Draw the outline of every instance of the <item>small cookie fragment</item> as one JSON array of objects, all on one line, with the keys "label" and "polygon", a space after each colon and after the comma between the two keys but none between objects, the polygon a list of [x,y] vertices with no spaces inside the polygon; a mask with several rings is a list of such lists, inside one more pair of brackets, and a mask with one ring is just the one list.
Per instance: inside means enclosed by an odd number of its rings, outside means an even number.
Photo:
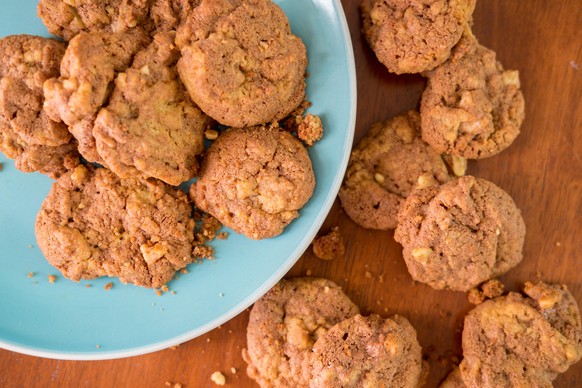
[{"label": "small cookie fragment", "polygon": [[[462,337],[463,359],[460,365],[460,373],[465,386],[470,387],[499,387],[503,386],[550,387],[558,374],[565,371],[582,357],[582,324],[577,304],[565,286],[551,285],[541,282],[534,286],[528,283],[526,290],[534,297],[525,297],[517,293],[513,293],[487,301],[474,308],[466,317]],[[544,308],[546,299],[550,302]]]},{"label": "small cookie fragment", "polygon": [[462,36],[463,31],[471,20],[476,0],[363,0],[360,5],[362,17],[364,34],[370,46],[375,53],[380,62],[384,64],[390,72],[398,74],[409,73],[418,73],[433,69],[442,63],[450,56],[451,50]]},{"label": "small cookie fragment", "polygon": [[292,34],[287,18],[279,6],[270,0],[202,0],[178,31],[176,42],[183,56],[178,63],[178,71],[194,102],[207,114],[221,124],[234,127],[254,126],[282,119],[295,109],[305,98],[305,73],[307,66],[306,48],[300,38]]},{"label": "small cookie fragment", "polygon": [[415,190],[406,200],[398,214],[398,224],[394,237],[403,247],[403,254],[409,272],[414,280],[429,284],[432,288],[466,291],[489,279],[501,275],[519,263],[522,258],[522,251],[525,235],[525,225],[520,212],[510,196],[499,187],[488,181],[470,176],[465,176],[454,180],[441,186]]},{"label": "small cookie fragment", "polygon": [[193,261],[194,221],[191,216],[191,205],[185,193],[156,180],[121,179],[107,169],[80,165],[55,182],[43,204],[37,217],[35,228],[38,245],[49,262],[63,273],[65,277],[76,281],[106,276],[117,277],[123,282],[157,289],[172,279],[175,272]]},{"label": "small cookie fragment", "polygon": [[252,128],[232,129],[222,133],[206,152],[199,174],[198,181],[190,187],[190,195],[198,208],[212,215],[226,226],[253,239],[269,238],[280,234],[289,223],[299,215],[299,211],[312,195],[316,183],[308,153],[300,141],[290,134],[277,128],[253,127]]},{"label": "small cookie fragment", "polygon": [[248,364],[247,373],[263,387],[278,386],[309,386],[310,372],[305,366],[313,345],[326,331],[336,324],[359,313],[358,309],[335,283],[325,279],[309,278],[294,278],[286,280],[282,280],[260,299],[256,302],[251,311],[247,331],[247,349],[243,349],[243,357]]},{"label": "small cookie fragment", "polygon": [[418,387],[424,374],[423,370],[421,348],[418,342],[415,331],[406,318],[396,315],[386,320],[374,314],[368,317],[357,315],[338,323],[318,338],[313,347],[313,352],[308,362],[311,370],[310,387],[408,387],[413,388]]},{"label": "small cookie fragment", "polygon": [[309,113],[304,117],[302,119],[297,128],[297,134],[298,138],[305,142],[308,146],[312,146],[323,137],[323,128],[322,123],[320,117]]},{"label": "small cookie fragment", "polygon": [[313,242],[313,251],[316,256],[317,257],[323,260],[332,260],[336,258],[340,258],[344,256],[345,252],[345,245],[338,226],[336,226],[331,228],[331,231],[327,234],[316,238]]},{"label": "small cookie fragment", "polygon": [[450,58],[443,64],[427,74],[428,82],[421,101],[422,138],[438,152],[456,155],[468,159],[481,159],[497,154],[509,146],[518,135],[525,115],[525,105],[517,71],[506,71],[496,59],[496,53],[480,45],[472,33],[468,32],[455,48]]},{"label": "small cookie fragment", "polygon": [[385,230],[395,228],[397,224],[397,215],[403,201],[417,185],[424,187],[446,183],[449,178],[446,166],[441,157],[420,139],[420,115],[416,112],[410,111],[384,122],[374,124],[368,133],[352,151],[345,178],[339,193],[342,207],[353,221],[365,228]]},{"label": "small cookie fragment", "polygon": [[224,375],[219,371],[215,371],[211,376],[211,381],[217,385],[221,386],[225,385],[226,381],[226,379]]},{"label": "small cookie fragment", "polygon": [[495,279],[491,279],[482,284],[478,287],[473,288],[469,290],[468,295],[468,299],[470,303],[477,305],[481,303],[485,300],[495,298],[502,295],[504,290],[504,286],[499,280]]}]

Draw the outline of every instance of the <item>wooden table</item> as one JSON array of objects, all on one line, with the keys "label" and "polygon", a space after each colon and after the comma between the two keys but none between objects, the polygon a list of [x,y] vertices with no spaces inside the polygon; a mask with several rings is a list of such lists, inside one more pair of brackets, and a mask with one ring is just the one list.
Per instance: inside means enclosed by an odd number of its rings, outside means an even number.
[{"label": "wooden table", "polygon": [[[582,3],[578,0],[479,0],[474,16],[474,32],[482,44],[496,51],[505,69],[519,69],[526,102],[526,117],[521,134],[509,149],[489,159],[470,163],[468,173],[491,180],[511,194],[523,214],[527,227],[523,263],[501,278],[509,290],[517,290],[525,281],[540,278],[549,282],[566,283],[578,302],[582,303],[582,240],[578,232],[582,231],[582,68]],[[309,249],[290,272],[288,276],[307,275],[326,277],[340,284],[365,313],[376,313],[387,316],[397,313],[408,317],[417,330],[420,343],[431,368],[427,387],[435,387],[444,377],[461,354],[460,331],[464,316],[471,307],[464,293],[431,290],[428,286],[413,283],[406,270],[399,245],[394,241],[392,232],[366,230],[353,223],[342,211],[336,202],[322,230],[338,225],[347,242],[346,258],[327,262],[317,259]],[[214,386],[209,377],[215,371],[223,371],[229,386],[254,386],[246,375],[240,350],[246,345],[245,330],[248,319],[248,310],[215,331],[171,349],[132,358],[93,362],[42,359],[0,350],[0,387],[163,387],[167,384],[179,383],[187,387]],[[343,0],[355,51],[358,87],[358,110],[355,142],[361,139],[373,123],[417,107],[425,82],[420,76],[395,76],[388,73],[370,51],[361,35],[357,0]],[[555,380],[556,387],[582,387],[582,361]]]}]

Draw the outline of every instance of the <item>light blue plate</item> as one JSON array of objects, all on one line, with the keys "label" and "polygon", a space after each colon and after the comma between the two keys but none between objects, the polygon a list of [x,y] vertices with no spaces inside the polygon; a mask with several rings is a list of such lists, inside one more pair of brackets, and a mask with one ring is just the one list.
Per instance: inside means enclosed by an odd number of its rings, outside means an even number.
[{"label": "light blue plate", "polygon": [[[53,182],[39,173],[27,174],[15,169],[12,161],[0,153],[3,169],[0,173],[0,347],[31,355],[54,358],[95,360],[132,356],[160,350],[183,342],[207,332],[237,315],[270,289],[293,265],[310,244],[328,213],[339,189],[351,149],[355,123],[356,95],[355,66],[347,23],[339,0],[277,0],[289,18],[293,32],[301,37],[307,46],[309,59],[307,98],[313,103],[311,112],[320,116],[324,122],[325,136],[310,151],[317,182],[314,196],[301,211],[301,216],[290,225],[280,237],[256,242],[232,232],[227,240],[214,242],[216,260],[190,265],[188,273],[171,282],[168,287],[176,292],[157,296],[153,290],[123,284],[113,278],[114,287],[107,292],[103,287],[113,279],[105,278],[77,283],[66,279],[46,261],[36,244],[34,232],[35,217]],[[36,0],[5,0],[0,3],[0,36],[23,33],[48,36],[47,31],[36,16]],[[47,278],[51,273],[59,277],[53,285]]]}]

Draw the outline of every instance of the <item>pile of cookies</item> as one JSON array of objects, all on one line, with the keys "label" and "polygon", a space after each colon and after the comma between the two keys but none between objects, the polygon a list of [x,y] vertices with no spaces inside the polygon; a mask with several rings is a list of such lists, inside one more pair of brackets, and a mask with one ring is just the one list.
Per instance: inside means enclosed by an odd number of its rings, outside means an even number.
[{"label": "pile of cookies", "polygon": [[[37,217],[36,228],[37,241],[47,260],[73,281],[111,275],[136,285],[158,288],[173,278],[175,272],[196,260],[211,255],[211,249],[203,245],[217,230],[196,233],[193,205],[239,233],[258,240],[279,235],[313,194],[315,182],[311,161],[302,140],[310,146],[322,136],[321,120],[311,114],[304,117],[307,58],[304,42],[292,33],[285,13],[271,0],[192,0],[96,1],[40,0],[37,12],[49,31],[64,40],[25,35],[10,36],[0,39],[0,151],[14,159],[16,167],[25,172],[41,171],[56,180]],[[196,177],[198,182],[190,186],[189,196],[176,187]],[[205,141],[215,140],[206,150]]]}]

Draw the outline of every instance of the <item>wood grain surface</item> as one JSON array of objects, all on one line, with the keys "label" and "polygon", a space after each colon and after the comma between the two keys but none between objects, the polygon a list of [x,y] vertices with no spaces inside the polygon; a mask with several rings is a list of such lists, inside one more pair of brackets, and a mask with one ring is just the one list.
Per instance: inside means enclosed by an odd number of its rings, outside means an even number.
[{"label": "wood grain surface", "polygon": [[[496,51],[499,59],[506,69],[519,69],[526,102],[526,118],[520,135],[511,147],[497,156],[469,164],[469,173],[492,181],[510,193],[523,213],[527,228],[523,263],[501,278],[509,290],[518,290],[524,281],[537,279],[566,284],[578,301],[582,302],[582,103],[582,2],[578,0],[478,0],[474,18],[474,32],[482,44]],[[321,230],[338,225],[347,245],[345,258],[327,262],[318,260],[309,249],[287,276],[307,275],[325,277],[337,282],[365,313],[376,313],[387,316],[397,313],[408,317],[417,330],[420,343],[431,368],[427,386],[436,387],[460,356],[460,330],[464,316],[471,307],[464,293],[432,290],[429,286],[413,283],[406,270],[399,245],[394,241],[392,232],[366,230],[353,223],[342,211],[337,201]],[[245,332],[249,314],[245,311],[233,320],[208,334],[171,349],[132,358],[92,362],[43,359],[0,350],[0,387],[163,387],[169,383],[179,383],[186,387],[212,387],[211,374],[219,370],[226,376],[227,386],[250,387],[254,385],[246,375],[240,350],[246,345]],[[357,0],[343,0],[355,52],[358,88],[358,110],[355,142],[361,139],[372,124],[417,107],[425,82],[421,76],[397,76],[389,74],[371,52],[362,36]],[[555,387],[582,387],[582,361],[558,377]]]}]

